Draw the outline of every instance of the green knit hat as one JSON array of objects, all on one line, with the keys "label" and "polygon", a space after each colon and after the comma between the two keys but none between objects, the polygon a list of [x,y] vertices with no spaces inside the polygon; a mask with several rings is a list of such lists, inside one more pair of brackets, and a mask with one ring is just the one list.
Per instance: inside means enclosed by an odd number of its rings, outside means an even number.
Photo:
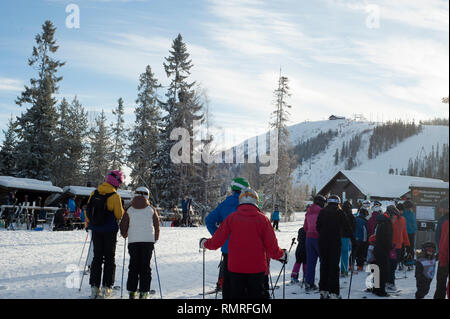
[{"label": "green knit hat", "polygon": [[242,191],[242,190],[250,187],[249,183],[248,182],[245,178],[239,178],[241,177],[233,179],[233,180],[231,184],[231,189],[234,191]]}]

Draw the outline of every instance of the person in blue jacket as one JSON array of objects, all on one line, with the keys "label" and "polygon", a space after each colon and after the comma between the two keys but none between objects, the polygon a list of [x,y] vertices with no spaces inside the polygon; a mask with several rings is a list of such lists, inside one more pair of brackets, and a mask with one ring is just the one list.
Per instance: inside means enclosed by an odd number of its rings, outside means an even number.
[{"label": "person in blue jacket", "polygon": [[358,271],[363,271],[364,263],[367,255],[368,243],[367,221],[366,218],[369,214],[366,208],[360,208],[359,214],[356,218],[355,243],[355,255]]},{"label": "person in blue jacket", "polygon": [[73,217],[73,216],[75,213],[77,209],[75,201],[75,197],[73,196],[71,196],[68,201],[68,209],[71,217]]},{"label": "person in blue jacket", "polygon": [[[242,190],[251,187],[245,178],[234,178],[231,184],[232,194],[229,196],[212,211],[208,215],[205,220],[206,227],[212,236],[217,230],[219,225],[232,213],[236,211],[239,204],[239,196]],[[217,289],[222,289],[222,299],[230,299],[230,294],[228,264],[228,239],[222,247],[222,260],[220,266],[219,281],[217,285]]]},{"label": "person in blue jacket", "polygon": [[273,228],[277,230],[279,230],[279,226],[280,214],[278,207],[279,206],[275,206],[275,209],[273,213],[272,212],[271,220],[273,223]]},{"label": "person in blue jacket", "polygon": [[406,224],[407,232],[410,244],[410,245],[407,249],[407,253],[410,259],[414,258],[414,253],[415,235],[417,231],[417,223],[415,215],[413,211],[412,212],[413,204],[410,200],[408,200],[403,203],[404,209],[403,217],[406,219]]}]

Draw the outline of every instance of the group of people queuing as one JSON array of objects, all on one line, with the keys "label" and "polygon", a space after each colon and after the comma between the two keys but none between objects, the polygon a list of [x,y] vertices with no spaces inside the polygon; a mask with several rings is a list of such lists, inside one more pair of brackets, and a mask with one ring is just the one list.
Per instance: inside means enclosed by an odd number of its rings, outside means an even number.
[{"label": "group of people queuing", "polygon": [[[442,216],[438,223],[435,242],[425,242],[418,251],[414,248],[417,225],[412,202],[408,200],[383,208],[380,202],[364,201],[354,216],[351,201],[346,201],[341,205],[340,197],[333,195],[327,198],[317,194],[312,205],[308,207],[303,226],[298,233],[298,245],[295,253],[296,261],[291,273],[291,281],[298,284],[300,269],[303,264],[303,284],[307,293],[319,291],[321,299],[340,299],[339,277],[345,277],[364,271],[364,265],[376,264],[380,271],[379,284],[367,289],[379,297],[387,297],[392,293],[398,292],[395,283],[395,270],[415,270],[417,291],[415,295],[417,299],[423,298],[428,294],[433,277],[437,260],[437,252],[439,248],[439,263],[436,288],[434,298],[439,299],[445,298],[448,274],[448,198],[439,203],[439,212]],[[315,283],[315,271],[318,260],[320,260],[320,274],[319,287]]]}]

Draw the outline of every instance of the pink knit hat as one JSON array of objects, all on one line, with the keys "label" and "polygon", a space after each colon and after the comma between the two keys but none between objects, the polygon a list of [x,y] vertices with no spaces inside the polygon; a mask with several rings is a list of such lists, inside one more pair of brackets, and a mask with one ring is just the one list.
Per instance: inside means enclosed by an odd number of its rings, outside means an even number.
[{"label": "pink knit hat", "polygon": [[111,185],[117,188],[124,182],[124,177],[122,172],[118,170],[113,170],[108,173],[106,178],[106,182]]}]

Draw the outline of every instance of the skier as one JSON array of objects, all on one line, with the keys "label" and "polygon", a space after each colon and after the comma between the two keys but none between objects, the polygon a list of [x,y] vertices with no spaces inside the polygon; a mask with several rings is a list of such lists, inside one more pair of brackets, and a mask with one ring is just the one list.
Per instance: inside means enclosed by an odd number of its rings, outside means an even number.
[{"label": "skier", "polygon": [[439,213],[441,216],[438,221],[436,228],[435,235],[435,242],[437,246],[438,246],[440,242],[442,225],[449,219],[449,200],[450,199],[446,198],[439,203],[438,208]]},{"label": "skier", "polygon": [[287,263],[288,259],[287,251],[279,248],[275,233],[269,219],[258,209],[259,196],[253,189],[244,189],[239,197],[239,204],[237,211],[228,216],[214,233],[211,239],[202,238],[200,241],[200,248],[205,249],[215,250],[229,242],[228,247],[228,256],[227,260],[230,280],[230,299],[267,299],[267,294],[264,286],[264,282],[268,268],[267,258],[276,259],[283,263]]},{"label": "skier", "polygon": [[417,299],[422,299],[428,294],[432,280],[435,274],[436,264],[436,245],[431,242],[427,242],[422,245],[421,252],[417,254],[415,275],[417,291],[416,290],[415,297]]},{"label": "skier", "polygon": [[279,226],[280,214],[278,207],[279,206],[275,206],[275,209],[273,213],[272,212],[271,220],[273,223],[273,228],[277,230],[279,230]]},{"label": "skier", "polygon": [[367,255],[368,241],[367,222],[366,218],[369,213],[365,208],[361,208],[358,215],[356,219],[355,242],[354,256],[356,260],[357,268],[357,272],[362,272],[365,260]]},{"label": "skier", "polygon": [[[205,219],[206,226],[211,235],[214,235],[218,228],[217,224],[221,224],[230,214],[236,211],[239,204],[239,196],[242,190],[251,187],[245,178],[234,178],[230,186],[233,193],[229,196],[212,211],[208,215]],[[217,285],[217,289],[222,291],[222,299],[230,299],[229,283],[228,260],[228,240],[222,247],[222,260],[220,266],[219,279]]]},{"label": "skier", "polygon": [[375,263],[379,269],[379,287],[374,287],[373,293],[380,297],[387,297],[390,295],[386,293],[386,281],[388,280],[389,272],[389,256],[393,246],[392,239],[393,241],[393,229],[392,220],[394,216],[399,214],[395,206],[391,205],[387,207],[387,212],[376,217],[377,225],[375,235],[376,237],[373,252],[375,259]]},{"label": "skier", "polygon": [[376,205],[376,203],[372,209],[372,213],[367,223],[367,226],[368,236],[370,236],[374,234],[377,223],[376,219],[379,215],[383,214],[383,210],[381,205]]},{"label": "skier", "polygon": [[[88,202],[87,218],[88,226],[91,231],[94,252],[94,256],[91,265],[90,277],[91,295],[91,299],[102,298],[108,298],[112,296],[112,289],[115,277],[115,254],[117,238],[117,233],[119,229],[118,221],[122,219],[124,212],[120,195],[117,193],[117,189],[124,183],[124,177],[121,171],[113,170],[108,173],[105,181],[96,191],[92,192]],[[103,274],[102,290],[100,293],[100,286],[102,279],[102,266],[104,263]]]},{"label": "skier", "polygon": [[[341,277],[348,277],[349,263],[349,251],[353,249],[354,245],[351,241],[356,228],[356,221],[352,211],[352,205],[349,201],[345,201],[342,208],[348,223],[350,226],[350,232],[344,232],[343,236],[341,239],[341,245],[342,243],[341,252],[340,267],[341,273]],[[352,269],[353,264],[350,267]],[[353,255],[352,258],[353,261]]]},{"label": "skier", "polygon": [[439,263],[437,273],[437,279],[436,290],[434,295],[434,299],[445,299],[445,295],[446,285],[447,283],[447,296],[448,294],[448,287],[449,261],[449,223],[448,219],[449,207],[448,197],[439,203],[438,208],[440,212],[447,216],[446,220],[443,223],[439,230],[440,234],[439,247]]},{"label": "skier", "polygon": [[128,238],[128,250],[130,258],[127,286],[130,299],[137,299],[137,289],[139,283],[139,299],[148,299],[152,277],[151,272],[150,262],[154,248],[154,244],[158,241],[160,232],[158,212],[149,202],[150,191],[145,187],[138,187],[135,192],[135,196],[132,201],[131,205],[125,213],[120,224],[120,231],[123,238]]},{"label": "skier", "polygon": [[184,227],[188,227],[189,226],[190,208],[191,203],[191,199],[186,196],[188,195],[185,195],[182,201],[182,211],[183,217],[182,224]]},{"label": "skier", "polygon": [[[391,291],[393,292],[397,291],[395,284],[395,272],[399,263],[401,257],[403,244],[405,247],[409,247],[410,243],[407,234],[406,226],[406,222],[405,218],[401,215],[401,211],[396,207],[395,207],[398,214],[392,219],[393,227],[393,247],[390,258],[390,270],[388,279],[386,285],[387,292]],[[403,206],[398,206],[401,208]]]},{"label": "skier", "polygon": [[[407,259],[406,257],[405,263],[409,263],[414,257],[414,248],[417,229],[417,225],[416,216],[411,209],[415,206],[414,205],[409,199],[402,204],[405,208],[403,215],[406,221],[406,231],[408,234],[409,243],[409,247],[410,248],[406,250]],[[408,266],[408,270],[410,270],[413,268],[410,266]]]},{"label": "skier", "polygon": [[319,255],[318,241],[319,235],[316,229],[316,225],[317,219],[321,210],[325,205],[326,201],[325,197],[319,194],[314,197],[313,204],[309,208],[306,213],[304,223],[304,228],[306,232],[306,246],[307,256],[306,277],[305,290],[307,293],[318,290],[318,288],[315,284],[315,274],[316,266]]},{"label": "skier", "polygon": [[295,254],[296,258],[296,261],[294,265],[293,269],[291,273],[291,283],[299,283],[299,274],[301,266],[302,266],[303,276],[304,277],[303,282],[304,284],[306,273],[306,264],[307,260],[306,249],[306,232],[304,228],[305,227],[301,227],[298,232],[297,241],[298,242]]},{"label": "skier", "polygon": [[339,265],[341,250],[341,238],[343,233],[351,233],[351,229],[343,212],[340,206],[341,201],[338,195],[331,195],[327,201],[327,206],[321,210],[317,219],[317,231],[319,234],[318,242],[320,258],[320,279],[319,286],[321,299],[341,299],[340,295],[339,278]]}]

